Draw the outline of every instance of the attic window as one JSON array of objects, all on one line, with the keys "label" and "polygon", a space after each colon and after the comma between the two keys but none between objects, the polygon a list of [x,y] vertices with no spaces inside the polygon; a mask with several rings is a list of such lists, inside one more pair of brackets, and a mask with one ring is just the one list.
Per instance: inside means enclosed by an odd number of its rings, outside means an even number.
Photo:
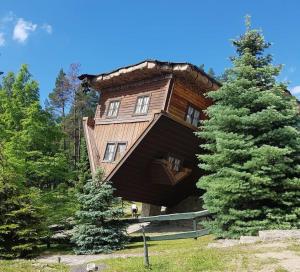
[{"label": "attic window", "polygon": [[180,159],[173,156],[169,155],[168,160],[170,168],[170,169],[174,171],[179,172],[181,165],[181,161]]},{"label": "attic window", "polygon": [[126,142],[108,142],[106,146],[105,153],[103,159],[103,161],[107,162],[111,162],[119,160],[124,154],[126,149]]},{"label": "attic window", "polygon": [[200,111],[194,108],[193,106],[189,105],[187,111],[185,120],[189,123],[195,126],[199,126],[198,125],[200,118]]},{"label": "attic window", "polygon": [[135,105],[135,110],[134,114],[139,115],[147,114],[149,106],[150,97],[148,96],[141,96],[137,98],[136,107]]},{"label": "attic window", "polygon": [[109,104],[107,112],[107,117],[117,117],[119,109],[120,103],[120,101],[118,100],[113,100],[115,101],[111,101]]}]

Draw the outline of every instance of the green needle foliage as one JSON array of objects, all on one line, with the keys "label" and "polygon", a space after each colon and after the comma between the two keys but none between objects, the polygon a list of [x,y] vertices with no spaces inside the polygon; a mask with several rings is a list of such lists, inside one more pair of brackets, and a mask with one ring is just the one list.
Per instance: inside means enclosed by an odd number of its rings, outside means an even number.
[{"label": "green needle foliage", "polygon": [[80,208],[77,214],[78,223],[74,230],[73,240],[76,244],[75,253],[80,254],[86,254],[105,253],[123,248],[127,240],[125,233],[125,224],[118,220],[123,216],[123,211],[121,207],[120,199],[113,196],[114,189],[110,182],[103,182],[103,170],[98,170],[93,179],[86,183],[83,188],[83,193],[80,194],[78,198],[80,204]]},{"label": "green needle foliage", "polygon": [[1,162],[0,165],[0,239],[0,258],[5,258],[28,257],[33,256],[38,247],[42,233],[42,229],[40,224],[41,218],[38,208],[34,206],[33,201],[37,196],[32,190],[29,190],[20,184],[20,178],[16,175],[11,167],[5,163]]},{"label": "green needle foliage", "polygon": [[237,55],[232,58],[233,67],[227,71],[227,80],[219,90],[209,93],[209,97],[213,99],[214,103],[207,111],[209,119],[204,121],[198,135],[205,142],[201,147],[207,152],[198,156],[200,160],[200,166],[208,174],[200,178],[198,186],[206,191],[204,198],[205,207],[211,212],[216,214],[215,219],[209,224],[214,233],[221,237],[238,237],[242,235],[255,235],[261,229],[288,229],[300,227],[300,154],[299,109],[295,98],[287,93],[284,84],[276,82],[276,77],[280,74],[281,67],[272,65],[272,56],[263,52],[271,45],[265,41],[261,31],[251,29],[248,17],[246,32],[233,42]]}]

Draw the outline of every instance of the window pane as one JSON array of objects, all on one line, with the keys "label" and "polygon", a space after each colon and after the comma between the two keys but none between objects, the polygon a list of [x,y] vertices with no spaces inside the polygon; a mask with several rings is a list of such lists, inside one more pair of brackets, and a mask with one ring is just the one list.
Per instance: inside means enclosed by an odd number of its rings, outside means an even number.
[{"label": "window pane", "polygon": [[135,112],[137,114],[143,114],[147,113],[149,104],[149,96],[142,96],[144,97],[139,97],[137,101]]},{"label": "window pane", "polygon": [[193,118],[193,123],[192,121],[193,125],[198,126],[199,119],[200,113],[199,111],[195,110]]},{"label": "window pane", "polygon": [[178,172],[180,167],[180,160],[175,158],[174,163],[174,168],[173,169]]},{"label": "window pane", "polygon": [[140,113],[141,111],[141,110],[143,99],[142,97],[139,97],[137,101],[137,103],[135,113]]},{"label": "window pane", "polygon": [[116,161],[120,159],[123,155],[125,153],[126,145],[125,143],[118,143],[116,153],[115,159]]},{"label": "window pane", "polygon": [[114,104],[114,108],[112,116],[116,117],[117,116],[120,103],[119,101],[115,101]]},{"label": "window pane", "polygon": [[143,113],[147,113],[149,102],[149,97],[147,96],[145,97],[143,97],[143,104],[141,112]]},{"label": "window pane", "polygon": [[115,117],[117,116],[120,103],[120,101],[111,101],[109,105],[108,112],[107,111],[107,116],[111,117]]},{"label": "window pane", "polygon": [[113,157],[115,149],[115,143],[108,143],[106,147],[105,153],[104,156],[104,160],[107,161],[112,161],[113,159]]},{"label": "window pane", "polygon": [[186,117],[186,121],[189,123],[192,123],[192,118],[194,117],[192,117],[194,112],[194,108],[190,106],[189,105]]}]

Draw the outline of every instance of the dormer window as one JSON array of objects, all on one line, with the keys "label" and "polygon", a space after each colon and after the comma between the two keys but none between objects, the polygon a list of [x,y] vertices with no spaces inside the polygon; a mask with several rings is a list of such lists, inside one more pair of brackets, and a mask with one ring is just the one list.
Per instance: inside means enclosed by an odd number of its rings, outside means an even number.
[{"label": "dormer window", "polygon": [[199,126],[198,125],[200,118],[200,111],[194,108],[193,106],[189,105],[187,111],[186,117],[185,120],[189,123],[195,126]]},{"label": "dormer window", "polygon": [[110,101],[107,112],[107,117],[108,117],[112,118],[117,117],[119,109],[120,103],[120,101],[118,100],[112,100],[114,101]]},{"label": "dormer window", "polygon": [[134,113],[136,115],[143,115],[147,114],[149,106],[150,97],[148,96],[141,96],[137,98],[137,100]]}]

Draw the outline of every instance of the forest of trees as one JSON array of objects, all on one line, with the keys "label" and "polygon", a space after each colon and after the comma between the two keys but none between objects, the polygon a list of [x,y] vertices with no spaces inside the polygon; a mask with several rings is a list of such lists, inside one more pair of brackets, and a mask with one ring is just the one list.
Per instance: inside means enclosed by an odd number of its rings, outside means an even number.
[{"label": "forest of trees", "polygon": [[10,72],[3,76],[0,91],[0,215],[0,257],[15,257],[30,256],[41,242],[41,238],[49,235],[48,226],[52,224],[64,224],[68,217],[73,217],[77,208],[76,193],[81,191],[85,180],[89,177],[89,167],[83,135],[81,121],[83,116],[93,114],[99,97],[96,92],[92,90],[86,94],[82,91],[78,80],[79,64],[71,64],[68,73],[60,70],[53,89],[50,93],[44,107],[41,107],[38,82],[33,79],[26,65],[22,65],[17,74]]}]

